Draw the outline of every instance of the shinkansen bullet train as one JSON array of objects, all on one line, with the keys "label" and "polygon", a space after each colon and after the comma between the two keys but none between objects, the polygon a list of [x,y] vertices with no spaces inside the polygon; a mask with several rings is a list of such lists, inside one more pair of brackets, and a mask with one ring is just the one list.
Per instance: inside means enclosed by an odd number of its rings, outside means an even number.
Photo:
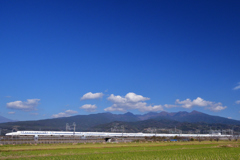
[{"label": "shinkansen bullet train", "polygon": [[55,131],[16,131],[18,132],[13,132],[5,134],[8,136],[49,136],[73,136],[92,137],[150,137],[154,136],[159,137],[172,137],[176,136],[183,137],[210,137],[214,136],[223,137],[228,137],[232,135],[221,135],[221,133],[213,134],[162,134],[144,133],[122,133],[104,132],[73,132]]}]

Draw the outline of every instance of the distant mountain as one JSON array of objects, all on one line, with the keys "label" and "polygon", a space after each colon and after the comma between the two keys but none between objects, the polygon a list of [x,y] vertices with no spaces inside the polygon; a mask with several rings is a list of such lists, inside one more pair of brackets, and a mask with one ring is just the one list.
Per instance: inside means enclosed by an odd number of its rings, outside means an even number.
[{"label": "distant mountain", "polygon": [[130,131],[135,131],[140,132],[144,129],[151,127],[158,127],[167,128],[176,126],[184,130],[192,130],[201,128],[205,129],[209,126],[214,126],[219,129],[228,128],[232,127],[237,128],[240,126],[240,121],[230,119],[222,117],[210,115],[196,111],[188,112],[177,112],[169,113],[164,111],[159,113],[152,112],[142,115],[135,115],[129,112],[122,114],[102,113],[86,115],[78,115],[70,117],[59,118],[49,119],[34,121],[20,121],[16,122],[0,123],[0,128],[5,129],[5,132],[10,132],[13,128],[17,128],[19,130],[53,130],[57,131],[66,130],[66,123],[72,125],[74,121],[76,125],[76,131],[109,131],[113,127],[115,122],[126,125]]},{"label": "distant mountain", "polygon": [[0,123],[11,122],[13,122],[13,120],[6,118],[2,116],[0,116]]},{"label": "distant mountain", "polygon": [[147,120],[131,122],[124,122],[120,121],[110,122],[111,123],[97,125],[91,128],[90,127],[90,131],[103,131],[110,132],[111,130],[112,127],[113,129],[116,125],[118,127],[116,128],[122,129],[120,128],[123,124],[124,126],[124,130],[127,132],[142,132],[144,129],[152,127],[165,128],[170,128],[176,126],[177,126],[182,123],[181,122],[173,121],[174,120],[169,120],[165,119],[158,121],[154,119],[149,119]]},{"label": "distant mountain", "polygon": [[[231,124],[235,124],[235,125],[239,124],[240,126],[240,121],[226,118],[218,116],[214,116],[206,114],[201,112],[195,111],[189,112],[181,111],[179,112],[174,113],[162,112],[158,113],[158,114],[148,118],[149,119],[157,119],[155,120],[168,119],[173,120],[181,122],[186,122],[195,123],[199,122],[212,123]],[[140,119],[142,118],[140,117],[139,117]]]},{"label": "distant mountain", "polygon": [[[90,127],[90,131],[102,131],[111,132],[111,128],[113,128],[117,126],[118,128],[123,125],[126,132],[150,132],[146,129],[153,128],[161,129],[165,129],[165,133],[169,133],[169,129],[173,131],[174,131],[175,127],[178,129],[182,130],[183,133],[188,133],[188,131],[193,131],[200,130],[202,134],[203,133],[209,133],[210,128],[211,129],[215,130],[230,129],[233,127],[235,132],[240,132],[240,125],[235,125],[215,123],[210,124],[201,122],[193,123],[185,122],[181,122],[168,119],[163,119],[159,120],[153,119],[149,119],[147,120],[131,122],[113,122],[105,124],[98,125],[91,128]],[[158,133],[162,132],[158,130]]]},{"label": "distant mountain", "polygon": [[155,112],[149,112],[149,113],[142,115],[137,115],[140,120],[145,120],[153,118],[159,116],[159,113]]},{"label": "distant mountain", "polygon": [[69,117],[59,118],[49,119],[34,121],[26,121],[12,122],[4,123],[0,124],[0,128],[4,128],[10,130],[14,127],[19,129],[20,130],[55,130],[57,131],[66,130],[66,123],[69,123],[69,125],[72,125],[74,121],[76,124],[76,131],[86,131],[90,128],[97,125],[102,124],[108,123],[116,121],[126,121],[131,122],[140,120],[139,119],[139,118],[131,113],[120,114],[104,113],[99,113],[97,114],[84,115],[80,115]]}]

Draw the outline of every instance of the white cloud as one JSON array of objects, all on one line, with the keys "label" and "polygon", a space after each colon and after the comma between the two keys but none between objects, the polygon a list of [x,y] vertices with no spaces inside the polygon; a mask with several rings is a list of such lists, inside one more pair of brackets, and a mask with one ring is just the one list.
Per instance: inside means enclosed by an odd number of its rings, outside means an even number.
[{"label": "white cloud", "polygon": [[240,104],[240,100],[238,100],[234,103],[239,104]]},{"label": "white cloud", "polygon": [[71,110],[66,110],[65,112],[61,112],[57,114],[53,114],[52,117],[55,118],[66,117],[73,116],[71,115],[75,114],[79,112]]},{"label": "white cloud", "polygon": [[236,90],[240,89],[240,81],[237,86],[232,89],[234,90]]},{"label": "white cloud", "polygon": [[176,104],[181,104],[181,107],[186,108],[192,108],[194,106],[201,106],[199,107],[207,106],[212,104],[212,102],[203,100],[202,98],[198,97],[192,101],[189,99],[183,100],[185,101],[180,101],[178,98],[175,103]]},{"label": "white cloud", "polygon": [[129,92],[130,93],[126,94],[125,98],[129,101],[127,102],[133,102],[134,103],[142,101],[150,100],[150,98],[141,96],[142,95],[136,95],[135,93]]},{"label": "white cloud", "polygon": [[8,112],[8,114],[15,114],[15,112]]},{"label": "white cloud", "polygon": [[166,104],[163,106],[167,108],[180,107],[178,105]]},{"label": "white cloud", "polygon": [[178,98],[175,103],[177,104],[181,104],[183,105],[180,107],[186,108],[191,108],[193,104],[192,103],[190,99],[187,99],[183,101],[180,101]]},{"label": "white cloud", "polygon": [[122,108],[119,108],[111,106],[112,107],[105,108],[104,111],[112,112],[115,111],[126,112],[126,110]]},{"label": "white cloud", "polygon": [[219,102],[217,103],[209,101],[207,101],[199,97],[198,97],[192,101],[189,99],[188,99],[181,101],[178,99],[176,100],[175,105],[167,105],[169,104],[163,105],[167,108],[176,107],[180,107],[189,109],[193,107],[193,106],[204,107],[206,109],[208,109],[212,111],[219,111],[223,110],[227,108],[227,106],[223,106],[222,103]]},{"label": "white cloud", "polygon": [[209,107],[206,107],[206,109],[208,109],[212,111],[217,112],[223,110],[227,108],[227,106],[222,106],[222,103],[219,102],[219,103],[214,104]]},{"label": "white cloud", "polygon": [[95,112],[97,107],[94,103],[94,105],[88,104],[86,104],[78,108],[83,109],[88,112]]},{"label": "white cloud", "polygon": [[141,108],[138,109],[142,112],[152,112],[163,111],[163,106],[161,105],[153,105],[155,106],[148,105],[150,106],[145,106]]},{"label": "white cloud", "polygon": [[16,109],[25,111],[29,111],[36,110],[36,108],[39,103],[40,99],[27,99],[27,101],[26,102],[18,101],[11,102],[7,103],[7,108],[14,109]]},{"label": "white cloud", "polygon": [[108,100],[114,103],[137,103],[137,102],[149,100],[151,98],[140,96],[142,95],[136,95],[135,93],[131,92],[129,92],[129,93],[124,96],[126,97],[122,97],[118,95],[116,96],[115,97],[112,93],[108,98]]},{"label": "white cloud", "polygon": [[89,92],[85,94],[81,97],[80,101],[81,100],[94,99],[102,98],[104,94],[102,93],[95,93]]},{"label": "white cloud", "polygon": [[70,114],[75,114],[79,112],[71,110],[70,110],[66,110],[65,113]]},{"label": "white cloud", "polygon": [[143,95],[138,95],[134,93],[130,92],[126,94],[125,97],[119,96],[120,95],[114,96],[116,95],[112,94],[108,97],[108,100],[112,102],[113,104],[112,106],[104,109],[106,111],[111,111],[109,112],[116,111],[126,112],[127,110],[131,110],[136,109],[140,111],[141,112],[145,112],[154,111],[154,112],[158,111],[163,110],[163,107],[161,105],[157,105],[151,106],[153,105],[147,105],[147,103],[143,101],[146,101],[150,99],[151,98],[145,97],[141,96]]},{"label": "white cloud", "polygon": [[108,100],[114,103],[126,103],[127,102],[126,98],[124,98],[118,95],[116,96],[115,97],[112,93],[108,98]]}]

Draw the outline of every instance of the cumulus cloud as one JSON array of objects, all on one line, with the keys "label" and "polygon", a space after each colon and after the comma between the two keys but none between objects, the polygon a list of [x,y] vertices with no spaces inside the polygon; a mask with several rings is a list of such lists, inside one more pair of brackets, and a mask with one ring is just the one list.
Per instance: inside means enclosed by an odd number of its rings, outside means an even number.
[{"label": "cumulus cloud", "polygon": [[210,110],[216,112],[223,110],[227,108],[227,106],[222,106],[222,103],[219,102],[219,103],[214,104],[208,107],[205,107],[205,108]]},{"label": "cumulus cloud", "polygon": [[240,81],[237,86],[232,89],[234,90],[236,90],[240,89]]},{"label": "cumulus cloud", "polygon": [[177,105],[173,105],[175,104],[171,105],[173,104],[166,104],[163,106],[167,108],[180,107]]},{"label": "cumulus cloud", "polygon": [[113,105],[109,107],[104,109],[106,111],[117,111],[126,112],[127,110],[131,110],[136,109],[140,111],[141,112],[145,112],[154,111],[154,112],[163,110],[163,108],[161,105],[157,105],[151,106],[153,105],[147,105],[146,101],[151,99],[147,97],[143,97],[142,95],[138,95],[132,92],[130,92],[126,94],[125,97],[119,96],[120,95],[114,96],[116,95],[112,94],[107,99],[113,103]]},{"label": "cumulus cloud", "polygon": [[52,117],[54,118],[67,117],[71,116],[79,112],[71,110],[66,110],[65,112],[61,112],[57,114],[53,114]]},{"label": "cumulus cloud", "polygon": [[176,107],[180,107],[188,109],[192,108],[193,106],[204,107],[206,109],[208,109],[212,111],[219,111],[223,110],[227,108],[227,106],[223,106],[222,103],[219,102],[217,103],[209,101],[207,101],[199,97],[197,97],[197,98],[192,101],[193,100],[188,99],[181,101],[178,99],[176,100],[175,105],[171,105],[165,104],[164,107],[169,108]]},{"label": "cumulus cloud", "polygon": [[239,104],[240,104],[240,100],[238,100],[234,103]]},{"label": "cumulus cloud", "polygon": [[150,105],[149,106],[145,106],[141,108],[139,108],[139,111],[144,112],[152,112],[163,111],[163,106],[161,105],[152,105],[154,106]]},{"label": "cumulus cloud", "polygon": [[14,109],[16,109],[24,111],[29,111],[36,110],[36,108],[39,104],[40,99],[27,99],[27,101],[26,102],[20,101],[16,101],[7,103],[7,108]]},{"label": "cumulus cloud", "polygon": [[65,113],[70,114],[75,114],[79,112],[71,110],[70,110],[66,110]]},{"label": "cumulus cloud", "polygon": [[115,111],[125,112],[127,111],[123,108],[116,108],[118,107],[110,106],[112,107],[105,108],[104,111],[112,112]]},{"label": "cumulus cloud", "polygon": [[192,108],[194,106],[202,106],[200,107],[211,105],[213,102],[203,100],[202,98],[198,97],[192,101],[189,99],[183,100],[185,101],[180,101],[178,98],[175,103],[178,104],[182,104],[180,105],[184,108]]},{"label": "cumulus cloud", "polygon": [[89,92],[85,94],[81,97],[80,101],[81,100],[94,99],[98,99],[103,97],[104,94],[102,93],[95,93]]},{"label": "cumulus cloud", "polygon": [[126,97],[122,97],[118,95],[119,96],[115,96],[112,94],[111,93],[110,97],[108,97],[108,100],[113,102],[114,103],[127,103],[125,102],[132,103],[137,103],[137,102],[149,100],[151,98],[144,97],[141,95],[136,95],[135,93],[129,92],[129,93],[124,96]]},{"label": "cumulus cloud", "polygon": [[8,112],[8,114],[15,114],[15,112]]},{"label": "cumulus cloud", "polygon": [[94,105],[88,104],[86,104],[78,108],[83,109],[88,112],[95,112],[97,107],[94,103]]}]

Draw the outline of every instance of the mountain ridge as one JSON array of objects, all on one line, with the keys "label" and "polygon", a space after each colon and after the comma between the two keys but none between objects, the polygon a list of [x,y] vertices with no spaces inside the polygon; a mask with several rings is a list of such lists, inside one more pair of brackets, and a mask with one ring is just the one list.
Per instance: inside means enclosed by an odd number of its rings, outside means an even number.
[{"label": "mountain ridge", "polygon": [[[181,126],[181,124],[186,124],[182,127],[190,130],[197,127],[197,125],[208,124],[222,124],[222,126],[227,125],[240,125],[240,121],[236,120],[229,119],[222,117],[209,115],[201,112],[196,111],[188,112],[184,111],[176,112],[171,112],[169,113],[164,111],[159,113],[152,112],[141,115],[135,115],[130,112],[123,114],[114,114],[109,112],[92,114],[86,115],[74,115],[76,116],[57,118],[40,120],[30,121],[22,121],[14,122],[0,123],[0,128],[6,129],[6,132],[10,132],[13,128],[17,128],[20,130],[52,130],[61,131],[66,130],[66,123],[71,125],[74,121],[77,124],[76,131],[89,131],[93,129],[97,126],[104,126],[103,128],[114,122],[118,122],[125,123],[133,127],[135,131],[140,131],[140,129],[145,127],[156,126],[163,127],[168,124]],[[157,125],[152,125],[151,123],[155,124]]]},{"label": "mountain ridge", "polygon": [[164,111],[160,112],[157,114],[153,114],[151,113],[152,116],[149,116],[149,114],[146,114],[138,116],[141,120],[154,119],[159,120],[164,119],[168,119],[183,122],[195,123],[197,122],[214,123],[232,124],[240,124],[240,121],[238,120],[230,119],[223,117],[211,115],[194,110],[191,112],[182,111],[176,112],[168,112]]},{"label": "mountain ridge", "polygon": [[0,116],[0,123],[13,122],[14,120],[9,119],[2,116]]}]

